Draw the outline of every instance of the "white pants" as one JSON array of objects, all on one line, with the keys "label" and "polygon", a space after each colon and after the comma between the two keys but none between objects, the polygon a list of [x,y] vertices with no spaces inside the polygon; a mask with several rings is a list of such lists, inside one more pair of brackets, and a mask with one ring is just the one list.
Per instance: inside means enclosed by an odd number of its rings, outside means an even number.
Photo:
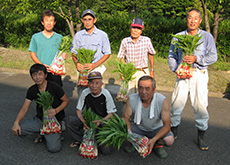
[{"label": "white pants", "polygon": [[195,125],[199,130],[203,130],[203,131],[207,130],[208,126],[209,115],[207,110],[208,102],[208,74],[207,69],[201,71],[197,69],[193,74],[193,77],[189,79],[183,80],[177,78],[174,90],[172,95],[172,99],[170,112],[171,118],[171,126],[174,127],[179,125],[181,121],[181,116],[186,103],[187,102],[188,94],[190,94],[190,98],[192,106],[194,110],[195,116]]},{"label": "white pants", "polygon": [[133,80],[129,82],[129,94],[133,94],[137,92],[138,84],[138,82],[139,78],[140,78],[145,75],[150,75],[149,70],[148,68],[144,69],[144,71],[140,70],[139,70],[131,77],[135,77],[135,79],[133,79]]}]

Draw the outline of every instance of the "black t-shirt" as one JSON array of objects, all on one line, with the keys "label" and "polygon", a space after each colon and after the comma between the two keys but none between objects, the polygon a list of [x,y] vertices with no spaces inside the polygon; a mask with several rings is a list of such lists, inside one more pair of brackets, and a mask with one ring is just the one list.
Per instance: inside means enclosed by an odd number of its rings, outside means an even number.
[{"label": "black t-shirt", "polygon": [[76,108],[80,110],[88,110],[90,107],[92,111],[93,112],[98,115],[102,117],[104,117],[110,113],[114,113],[117,111],[111,95],[107,89],[103,89],[102,87],[102,90],[100,94],[96,96],[92,95],[89,88],[83,90],[80,97],[78,101],[78,104]]},{"label": "black t-shirt", "polygon": [[[64,96],[64,91],[61,86],[53,82],[47,81],[47,86],[45,91],[48,91],[53,97],[54,95],[54,100],[52,106],[53,108],[57,108],[62,102],[62,100],[60,98]],[[27,93],[26,98],[32,101],[33,100],[37,100],[38,96],[37,94],[40,93],[40,92],[37,85],[35,84],[28,89]],[[36,102],[37,117],[42,120],[43,116],[43,111],[42,107],[38,104]],[[65,117],[65,113],[63,109],[62,111],[55,115],[58,121],[60,121]]]}]

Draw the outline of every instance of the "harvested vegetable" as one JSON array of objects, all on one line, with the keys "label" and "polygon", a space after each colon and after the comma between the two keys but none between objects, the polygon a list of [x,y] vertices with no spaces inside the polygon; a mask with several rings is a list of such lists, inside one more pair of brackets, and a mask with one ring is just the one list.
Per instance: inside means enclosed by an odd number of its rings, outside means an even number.
[{"label": "harvested vegetable", "polygon": [[[81,48],[80,49],[76,49],[76,50],[78,53],[76,56],[78,60],[78,62],[84,66],[84,65],[88,63],[92,63],[92,62],[94,58],[94,56],[97,50],[94,51],[89,49]],[[84,69],[82,70],[84,71],[79,72],[79,75],[78,82],[77,86],[84,86],[88,87],[88,83],[87,79],[88,75],[88,70]]]},{"label": "harvested vegetable", "polygon": [[48,91],[42,91],[42,93],[40,94],[38,93],[39,98],[35,101],[41,106],[42,106],[43,110],[43,123],[42,127],[40,131],[41,131],[41,135],[53,133],[60,133],[61,131],[61,126],[59,122],[57,120],[55,116],[49,118],[47,114],[47,110],[52,109],[52,106],[54,98]]},{"label": "harvested vegetable", "polygon": [[86,129],[83,136],[83,140],[79,148],[80,152],[78,155],[82,157],[84,157],[92,159],[96,158],[98,154],[98,150],[96,145],[95,138],[96,123],[93,123],[93,121],[98,120],[101,118],[96,114],[92,112],[90,108],[88,110],[84,110],[83,112],[86,123],[86,125],[91,129]]},{"label": "harvested vegetable", "polygon": [[66,72],[65,67],[65,62],[62,56],[62,53],[68,50],[69,50],[69,49],[71,45],[71,38],[69,36],[65,36],[60,39],[62,39],[62,43],[58,43],[60,44],[59,51],[57,52],[55,57],[49,69],[50,72],[56,75],[65,75]]},{"label": "harvested vegetable", "polygon": [[110,146],[116,147],[119,149],[125,140],[128,140],[134,147],[143,158],[145,158],[148,154],[148,146],[147,148],[148,138],[144,136],[143,136],[133,133],[128,132],[127,125],[124,120],[125,119],[121,118],[116,114],[113,114],[115,115],[111,117],[110,120],[102,120],[102,121],[104,125],[102,128],[98,128],[101,130],[97,133],[97,142],[100,144],[98,145],[107,144],[107,146]]},{"label": "harvested vegetable", "polygon": [[122,82],[119,92],[117,94],[116,100],[120,101],[121,102],[126,102],[128,99],[128,93],[129,81],[133,80],[135,77],[132,76],[137,72],[137,71],[133,63],[126,63],[126,65],[124,61],[118,62],[117,60],[116,65],[116,70],[112,71],[115,72],[116,72],[120,73],[120,77],[123,79]]},{"label": "harvested vegetable", "polygon": [[[198,43],[202,37],[203,36],[199,36],[199,34],[198,34],[194,36],[190,35],[171,35],[174,37],[178,39],[178,41],[174,40],[172,42],[173,45],[175,45],[175,50],[179,48],[180,49],[181,49],[184,55],[193,55],[195,50],[199,45],[203,43],[203,42]],[[183,61],[178,67],[177,71],[176,69],[176,73],[180,79],[183,73],[186,73],[188,77],[192,77],[192,72],[193,74],[192,68],[192,64],[188,64]]]}]

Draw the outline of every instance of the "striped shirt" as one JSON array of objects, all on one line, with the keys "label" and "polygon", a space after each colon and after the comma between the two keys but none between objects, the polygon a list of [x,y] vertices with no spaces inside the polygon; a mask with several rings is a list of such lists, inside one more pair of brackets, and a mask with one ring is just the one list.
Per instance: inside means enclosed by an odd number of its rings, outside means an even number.
[{"label": "striped shirt", "polygon": [[[202,42],[204,42],[200,45],[199,45],[195,51],[194,55],[198,58],[197,59],[195,63],[193,63],[193,68],[197,68],[201,70],[206,69],[207,69],[208,66],[216,62],[218,57],[217,56],[217,52],[215,42],[213,36],[209,33],[203,30],[200,30],[200,28],[197,34],[204,36],[200,39],[199,43]],[[175,72],[177,68],[181,63],[183,59],[183,54],[181,50],[182,49],[176,49],[178,50],[174,51],[175,47],[173,44],[171,44],[168,56],[168,62],[170,69],[174,72]],[[177,35],[185,35],[187,34],[187,30],[181,32],[176,34]],[[173,38],[173,40],[176,40],[176,38]]]},{"label": "striped shirt", "polygon": [[138,68],[143,68],[148,67],[148,53],[154,55],[152,54],[156,54],[156,53],[151,42],[150,38],[145,36],[140,36],[136,44],[134,42],[131,37],[127,37],[122,40],[118,55],[117,57],[120,58],[124,58],[126,61],[126,63],[131,62],[133,62],[135,67]]}]

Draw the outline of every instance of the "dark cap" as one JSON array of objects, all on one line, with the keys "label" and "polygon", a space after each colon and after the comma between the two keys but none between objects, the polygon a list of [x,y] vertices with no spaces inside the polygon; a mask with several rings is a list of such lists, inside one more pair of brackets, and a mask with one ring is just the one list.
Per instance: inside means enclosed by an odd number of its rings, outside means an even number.
[{"label": "dark cap", "polygon": [[96,16],[94,12],[95,11],[90,10],[92,9],[88,9],[86,10],[82,13],[81,18],[85,17],[84,16],[89,14],[90,15],[94,17],[95,19],[96,17]]},{"label": "dark cap", "polygon": [[143,29],[144,29],[144,21],[140,18],[137,18],[133,19],[133,20],[131,24],[132,27],[139,27]]},{"label": "dark cap", "polygon": [[102,76],[100,72],[92,72],[90,73],[89,74],[87,79],[89,80],[96,79],[102,79]]}]

